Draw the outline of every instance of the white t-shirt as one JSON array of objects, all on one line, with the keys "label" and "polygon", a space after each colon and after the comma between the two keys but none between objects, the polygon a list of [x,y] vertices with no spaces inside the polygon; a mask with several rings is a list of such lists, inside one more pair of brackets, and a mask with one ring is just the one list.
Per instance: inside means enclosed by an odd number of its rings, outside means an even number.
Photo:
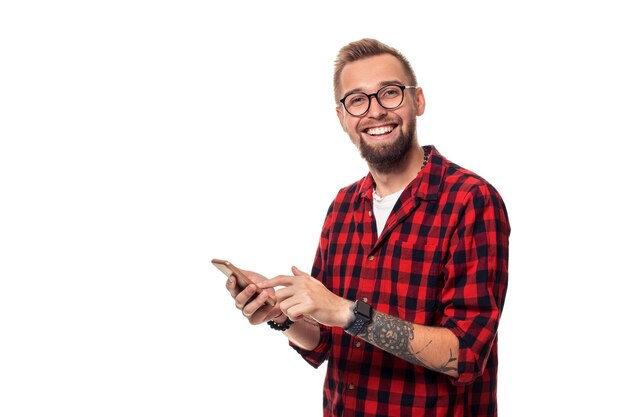
[{"label": "white t-shirt", "polygon": [[404,189],[397,192],[383,197],[378,196],[374,190],[373,197],[373,209],[376,222],[377,232],[378,237],[383,230],[389,216],[394,206],[399,198]]}]

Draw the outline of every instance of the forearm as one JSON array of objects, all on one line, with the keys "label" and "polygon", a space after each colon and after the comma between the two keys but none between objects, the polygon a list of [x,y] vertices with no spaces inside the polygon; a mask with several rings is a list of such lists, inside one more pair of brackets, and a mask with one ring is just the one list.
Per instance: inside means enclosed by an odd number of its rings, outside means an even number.
[{"label": "forearm", "polygon": [[358,336],[364,340],[383,350],[407,361],[453,377],[458,377],[458,362],[459,344],[458,339],[449,329],[425,326],[412,323],[373,310],[372,321]]},{"label": "forearm", "polygon": [[303,320],[299,320],[290,326],[283,334],[288,338],[290,342],[303,349],[311,351],[318,346],[320,339],[320,329],[318,324]]}]

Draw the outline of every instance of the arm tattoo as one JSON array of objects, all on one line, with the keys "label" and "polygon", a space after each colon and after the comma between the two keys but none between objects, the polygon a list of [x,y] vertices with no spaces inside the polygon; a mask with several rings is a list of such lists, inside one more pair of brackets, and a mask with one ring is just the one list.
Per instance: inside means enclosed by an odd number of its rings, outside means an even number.
[{"label": "arm tattoo", "polygon": [[442,373],[453,372],[457,372],[457,358],[455,358],[450,349],[450,355],[446,362],[441,364],[433,364],[424,362],[420,354],[433,342],[430,340],[422,347],[417,350],[410,344],[414,339],[414,327],[412,323],[400,319],[392,316],[377,312],[373,310],[372,321],[358,336],[385,351],[414,364]]}]

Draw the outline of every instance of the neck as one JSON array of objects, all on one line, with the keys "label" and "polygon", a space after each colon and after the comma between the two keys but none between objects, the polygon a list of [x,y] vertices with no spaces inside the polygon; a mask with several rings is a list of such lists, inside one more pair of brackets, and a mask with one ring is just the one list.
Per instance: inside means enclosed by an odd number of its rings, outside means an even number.
[{"label": "neck", "polygon": [[369,169],[376,184],[376,193],[382,197],[404,189],[417,175],[421,169],[424,159],[424,150],[414,142],[414,144],[409,150],[403,159],[396,165],[390,169],[385,169],[384,171],[378,170],[375,166],[369,165]]}]

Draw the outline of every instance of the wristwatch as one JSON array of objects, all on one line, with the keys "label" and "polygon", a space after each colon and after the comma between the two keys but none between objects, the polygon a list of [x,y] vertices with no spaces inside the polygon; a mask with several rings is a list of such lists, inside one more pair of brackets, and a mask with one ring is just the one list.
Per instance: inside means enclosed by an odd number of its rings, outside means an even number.
[{"label": "wristwatch", "polygon": [[344,330],[349,334],[355,336],[361,333],[366,326],[371,322],[372,318],[372,309],[370,305],[360,300],[357,300],[354,307],[353,311],[355,315],[355,320]]}]

